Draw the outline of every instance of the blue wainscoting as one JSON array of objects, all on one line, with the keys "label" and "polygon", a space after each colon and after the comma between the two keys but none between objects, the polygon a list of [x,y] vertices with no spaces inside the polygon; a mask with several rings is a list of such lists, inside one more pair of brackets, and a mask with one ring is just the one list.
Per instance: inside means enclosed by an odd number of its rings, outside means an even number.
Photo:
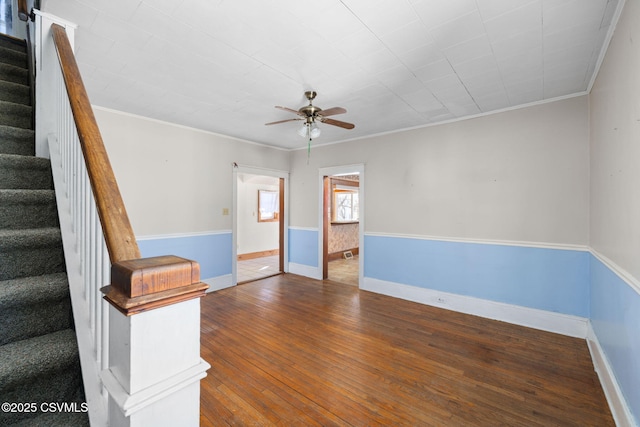
[{"label": "blue wainscoting", "polygon": [[589,255],[588,251],[465,242],[457,242],[407,237],[365,235],[364,275],[371,278],[450,293],[581,317],[589,317]]},{"label": "blue wainscoting", "polygon": [[[504,244],[438,240],[430,238],[365,234],[364,245],[364,277],[372,279],[476,298],[588,319],[621,393],[621,398],[637,424],[640,414],[640,293],[605,264],[586,250]],[[290,263],[318,268],[318,231],[313,229],[289,228]]]},{"label": "blue wainscoting", "polygon": [[623,395],[636,422],[640,424],[640,294],[629,284],[596,257],[592,255],[590,259],[591,279],[591,325],[601,347]]},{"label": "blue wainscoting", "polygon": [[204,234],[149,237],[142,237],[138,239],[138,243],[142,257],[149,257],[165,255],[174,255],[197,261],[200,265],[200,275],[203,280],[231,274],[232,270],[232,233],[224,231]]},{"label": "blue wainscoting", "polygon": [[292,263],[314,267],[318,267],[318,231],[313,229],[289,228],[289,261]]}]

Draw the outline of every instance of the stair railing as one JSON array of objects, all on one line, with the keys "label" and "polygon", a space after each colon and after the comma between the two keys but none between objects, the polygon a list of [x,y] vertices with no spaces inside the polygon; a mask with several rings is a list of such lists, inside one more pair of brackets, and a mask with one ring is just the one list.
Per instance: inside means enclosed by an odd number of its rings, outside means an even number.
[{"label": "stair railing", "polygon": [[[56,192],[87,404],[91,425],[160,425],[170,420],[176,425],[198,425],[199,380],[205,376],[209,365],[199,357],[199,299],[209,286],[199,281],[199,263],[174,256],[142,258],[90,103],[79,72],[68,34],[75,26],[36,10],[39,47],[37,83],[39,98],[36,128],[36,144],[45,132],[49,150],[40,146],[38,155],[50,155]],[[59,66],[51,65],[57,55]],[[55,119],[51,120],[51,111],[55,111]]]},{"label": "stair railing", "polygon": [[[78,81],[75,59],[69,57],[71,48],[64,28],[54,23],[52,31],[60,57],[61,66],[53,69],[55,77],[56,101],[56,131],[50,142],[50,152],[56,189],[64,189],[65,201],[58,200],[59,207],[68,206],[68,215],[59,214],[62,231],[71,231],[74,240],[64,239],[66,261],[70,264],[69,250],[78,255],[77,264],[71,268],[67,268],[73,305],[86,397],[93,424],[107,424],[107,394],[99,379],[102,371],[108,368],[108,316],[109,312],[107,304],[99,290],[101,285],[110,283],[111,258],[98,214],[100,204],[96,202],[91,187],[90,176],[83,158],[83,151],[92,152],[97,149],[100,154],[94,154],[92,159],[104,159],[107,155],[85,91],[75,83],[71,90],[79,92],[72,103],[62,71],[66,65],[69,82]],[[128,218],[124,222],[120,216],[124,231],[124,248],[112,243],[119,256],[124,256],[128,259],[141,258]],[[109,164],[98,160],[99,168],[108,175],[97,186],[111,192],[119,212],[125,210]],[[74,107],[82,123],[79,130],[74,119]],[[120,231],[113,222],[107,223]]]}]

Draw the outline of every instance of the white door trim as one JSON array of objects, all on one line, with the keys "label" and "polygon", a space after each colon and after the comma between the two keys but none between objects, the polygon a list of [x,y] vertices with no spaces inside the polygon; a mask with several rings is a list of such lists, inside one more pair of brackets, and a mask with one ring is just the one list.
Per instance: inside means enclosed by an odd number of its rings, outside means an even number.
[{"label": "white door trim", "polygon": [[284,179],[284,213],[283,211],[284,231],[283,241],[284,273],[289,271],[288,241],[289,209],[289,172],[285,171],[234,164],[232,167],[232,188],[233,186],[232,195],[232,286],[237,285],[237,233],[238,221],[237,216],[238,178],[238,174],[248,174],[268,176]]}]

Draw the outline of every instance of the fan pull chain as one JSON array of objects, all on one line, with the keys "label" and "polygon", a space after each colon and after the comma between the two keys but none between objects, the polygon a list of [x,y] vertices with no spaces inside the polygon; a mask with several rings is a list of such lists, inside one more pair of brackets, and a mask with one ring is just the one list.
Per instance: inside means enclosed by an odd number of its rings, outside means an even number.
[{"label": "fan pull chain", "polygon": [[310,137],[308,142],[308,146],[307,155],[308,153],[307,161],[307,165],[309,164],[310,156],[310,152],[312,139]]}]

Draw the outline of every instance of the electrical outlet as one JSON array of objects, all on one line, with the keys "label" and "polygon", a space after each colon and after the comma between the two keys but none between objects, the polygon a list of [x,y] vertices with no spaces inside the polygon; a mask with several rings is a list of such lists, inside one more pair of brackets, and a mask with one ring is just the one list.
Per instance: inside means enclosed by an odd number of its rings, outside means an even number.
[{"label": "electrical outlet", "polygon": [[223,208],[222,211],[222,215],[229,215],[229,208]]}]

